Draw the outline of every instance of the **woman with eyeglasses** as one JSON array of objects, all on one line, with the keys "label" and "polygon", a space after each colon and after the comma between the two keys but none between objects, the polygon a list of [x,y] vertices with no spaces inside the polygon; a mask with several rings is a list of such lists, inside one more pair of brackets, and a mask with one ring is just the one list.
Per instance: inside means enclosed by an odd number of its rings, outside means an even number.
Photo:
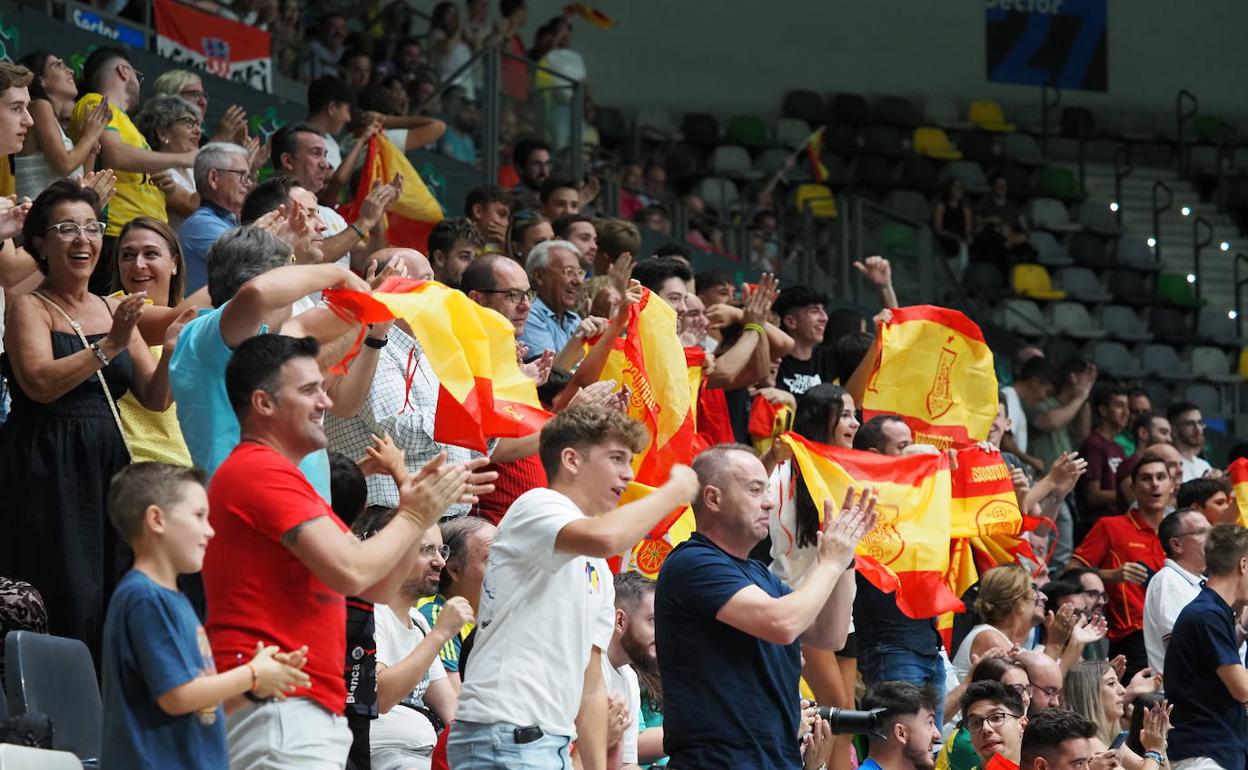
[{"label": "woman with eyeglasses", "polygon": [[[12,535],[0,539],[0,562],[9,576],[32,583],[47,600],[51,633],[84,640],[98,659],[105,603],[124,568],[123,546],[107,519],[106,497],[111,477],[132,460],[117,416],[117,401],[130,390],[145,408],[163,411],[171,402],[166,355],[159,363],[153,360],[137,329],[146,297],[140,293],[118,300],[89,293],[89,280],[99,260],[104,233],[95,193],[68,179],[54,182],[35,200],[23,226],[23,239],[44,277],[37,290],[18,298],[10,308],[0,366],[12,395],[12,413],[0,429],[0,529]],[[166,340],[175,339],[184,318],[170,327]]]},{"label": "woman with eyeglasses", "polygon": [[970,673],[972,656],[981,657],[994,649],[1010,649],[1016,646],[1027,647],[1033,628],[1044,620],[1045,598],[1036,588],[1026,570],[1016,565],[1003,565],[988,570],[981,576],[979,592],[973,606],[984,621],[969,631],[959,647],[952,661],[959,678],[965,678]]},{"label": "woman with eyeglasses", "polygon": [[35,75],[29,87],[31,100],[29,108],[34,124],[26,136],[23,146],[14,163],[16,191],[19,200],[24,197],[34,198],[54,181],[61,178],[82,176],[84,168],[91,168],[102,136],[111,118],[110,110],[104,101],[88,112],[81,135],[76,143],[66,134],[65,127],[73,111],[78,92],[72,70],[61,58],[46,52],[34,52],[19,61]]},{"label": "woman with eyeglasses", "polygon": [[[1142,756],[1130,747],[1126,728],[1132,719],[1129,709],[1129,690],[1139,690],[1139,683],[1133,679],[1130,689],[1123,686],[1114,667],[1104,659],[1078,663],[1065,677],[1063,691],[1065,706],[1098,725],[1098,738],[1107,745],[1117,749],[1119,761],[1126,770],[1157,770],[1165,766],[1166,735],[1169,731],[1169,711],[1164,700],[1150,705],[1142,704],[1137,708],[1148,708],[1147,713],[1141,714],[1139,740],[1146,753]],[[1161,756],[1156,768],[1146,759],[1151,753]],[[1120,737],[1124,739],[1118,747],[1113,746]]]},{"label": "woman with eyeglasses", "polygon": [[[135,117],[135,124],[154,151],[170,153],[194,153],[198,151],[202,128],[202,114],[192,102],[180,96],[158,96],[145,102]],[[169,222],[176,231],[187,216],[199,207],[200,197],[196,191],[192,167],[174,167],[151,176],[164,194]]]}]

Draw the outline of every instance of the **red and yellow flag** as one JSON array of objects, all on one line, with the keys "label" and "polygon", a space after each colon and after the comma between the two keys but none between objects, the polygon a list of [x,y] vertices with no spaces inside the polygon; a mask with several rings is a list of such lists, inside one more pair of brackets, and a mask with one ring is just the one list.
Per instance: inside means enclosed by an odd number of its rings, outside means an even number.
[{"label": "red and yellow flag", "polygon": [[946,612],[964,610],[961,600],[946,585],[950,553],[951,483],[948,459],[942,454],[891,456],[818,444],[789,432],[778,437],[791,447],[808,491],[822,511],[822,501],[831,500],[839,507],[850,485],[860,490],[868,486],[876,488],[878,523],[859,543],[856,562],[859,573],[883,592],[895,592],[898,609],[915,619],[932,618]]},{"label": "red and yellow flag", "polygon": [[[695,529],[695,521],[691,508],[686,505],[672,511],[640,542],[635,545],[623,558],[618,557],[612,558],[612,568],[616,571],[636,571],[656,579],[663,563],[674,547],[688,538]],[[654,487],[631,481],[619,501],[620,506],[639,500],[654,491]]]},{"label": "red and yellow flag", "polygon": [[673,464],[691,462],[693,454],[695,404],[684,350],[676,333],[677,323],[676,314],[668,304],[645,288],[641,302],[631,306],[624,336],[616,340],[600,376],[601,380],[614,379],[621,387],[628,386],[631,394],[628,413],[647,427],[651,436],[651,444],[634,458],[635,481],[656,487],[664,483]]},{"label": "red and yellow flag", "polygon": [[373,294],[339,289],[325,290],[324,299],[338,312],[366,324],[398,319],[407,322],[440,382],[434,429],[434,440],[485,452],[487,438],[523,436],[539,431],[550,415],[541,408],[534,383],[520,369],[516,359],[513,324],[494,311],[477,304],[462,293],[437,282],[394,278],[387,280]]},{"label": "red and yellow flag", "polygon": [[578,15],[586,21],[602,29],[609,29],[615,26],[615,21],[597,8],[584,3],[572,3],[564,6],[563,11],[564,16]]},{"label": "red and yellow flag", "polygon": [[403,152],[382,134],[370,138],[366,157],[353,200],[339,207],[339,213],[348,221],[354,221],[359,215],[360,209],[375,183],[389,184],[397,174],[402,176],[402,190],[397,200],[388,211],[383,219],[388,242],[392,246],[408,247],[427,252],[427,240],[433,226],[444,218],[441,207]]},{"label": "red and yellow flag", "polygon": [[755,450],[761,456],[769,450],[776,437],[792,428],[794,410],[786,404],[773,404],[760,394],[755,396],[752,402],[748,428]]},{"label": "red and yellow flag", "polygon": [[830,175],[828,170],[821,157],[823,151],[825,127],[821,126],[811,137],[806,144],[806,153],[811,166],[813,180],[818,183],[825,183]]},{"label": "red and yellow flag", "polygon": [[1239,458],[1230,464],[1228,471],[1233,487],[1233,495],[1238,513],[1237,523],[1241,526],[1248,526],[1248,458]]},{"label": "red and yellow flag", "polygon": [[998,409],[998,389],[993,357],[978,326],[960,312],[935,306],[923,305],[892,310],[892,321],[881,323],[878,332],[879,359],[866,387],[863,399],[864,422],[877,414],[897,414],[912,428],[915,442],[932,444],[942,448],[986,439]]}]

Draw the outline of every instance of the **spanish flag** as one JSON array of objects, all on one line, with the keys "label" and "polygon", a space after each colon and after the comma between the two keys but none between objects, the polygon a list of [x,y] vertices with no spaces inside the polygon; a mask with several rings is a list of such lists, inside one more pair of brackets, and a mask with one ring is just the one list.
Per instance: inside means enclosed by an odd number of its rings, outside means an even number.
[{"label": "spanish flag", "polygon": [[961,312],[929,305],[892,309],[892,321],[880,323],[877,342],[879,359],[866,387],[863,399],[864,421],[880,414],[900,415],[912,429],[915,442],[932,444],[942,449],[985,439],[998,410],[998,389],[993,356],[978,326]]},{"label": "spanish flag", "polygon": [[[636,571],[656,579],[663,562],[676,545],[688,539],[696,527],[691,508],[687,505],[670,512],[652,532],[636,545],[622,558],[616,557],[612,559],[612,571]],[[633,481],[629,484],[619,501],[619,506],[641,499],[654,491],[654,487]]]},{"label": "spanish flag", "polygon": [[786,404],[773,404],[761,395],[756,395],[752,403],[748,429],[755,449],[761,456],[769,450],[776,437],[792,428],[794,410]]},{"label": "spanish flag", "polygon": [[615,21],[598,9],[585,3],[573,3],[564,6],[563,11],[564,16],[578,15],[583,19],[600,28],[605,29],[610,29],[615,25]]},{"label": "spanish flag", "polygon": [[962,603],[946,584],[950,553],[951,484],[949,462],[942,453],[893,456],[817,444],[790,432],[778,437],[791,447],[807,489],[822,512],[822,501],[830,500],[839,507],[850,485],[860,490],[870,485],[877,490],[877,524],[858,544],[855,568],[880,591],[896,593],[897,607],[910,618],[922,619],[935,617],[945,612],[964,610]]},{"label": "spanish flag", "polygon": [[444,218],[441,207],[403,152],[382,134],[370,138],[366,157],[353,200],[339,207],[339,213],[348,221],[354,221],[359,215],[360,209],[375,183],[388,184],[398,174],[402,176],[403,186],[398,199],[390,208],[383,219],[387,240],[391,246],[410,247],[427,253],[427,240],[433,226]]},{"label": "spanish flag", "polygon": [[[550,415],[541,408],[535,385],[518,367],[513,325],[495,311],[478,305],[462,293],[437,282],[390,278],[371,294],[341,289],[326,290],[323,297],[336,312],[365,324],[401,319],[409,325],[440,382],[434,429],[435,441],[487,452],[487,438],[524,436],[539,431]],[[409,362],[409,368],[414,370],[415,362]]]},{"label": "spanish flag", "polygon": [[633,465],[636,481],[656,487],[664,483],[673,464],[692,461],[695,432],[695,404],[684,350],[676,333],[677,323],[676,314],[668,304],[644,287],[642,301],[629,307],[629,316],[624,335],[615,341],[600,376],[601,380],[613,379],[622,387],[627,385],[632,393],[627,413],[647,427],[651,436],[651,444],[635,457]]},{"label": "spanish flag", "polygon": [[1233,496],[1238,512],[1237,523],[1241,526],[1248,526],[1248,458],[1241,458],[1234,461],[1228,468],[1228,473],[1233,485]]}]

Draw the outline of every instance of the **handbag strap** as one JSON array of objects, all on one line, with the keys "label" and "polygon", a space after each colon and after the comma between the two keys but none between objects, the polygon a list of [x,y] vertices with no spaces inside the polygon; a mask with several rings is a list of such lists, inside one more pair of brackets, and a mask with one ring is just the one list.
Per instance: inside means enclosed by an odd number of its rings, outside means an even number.
[{"label": "handbag strap", "polygon": [[[119,412],[103,373],[104,367],[96,370],[96,374],[101,386],[118,430],[131,462],[133,462],[133,456],[121,422]],[[40,292],[36,290],[31,293],[52,308],[56,310],[77,335],[85,350],[89,349],[90,345],[83,332],[80,324],[74,319],[58,304]]]}]

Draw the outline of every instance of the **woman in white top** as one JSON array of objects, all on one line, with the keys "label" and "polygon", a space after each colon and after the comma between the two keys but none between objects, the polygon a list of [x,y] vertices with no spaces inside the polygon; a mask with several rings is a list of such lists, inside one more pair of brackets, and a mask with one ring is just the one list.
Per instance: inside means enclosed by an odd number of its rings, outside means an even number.
[{"label": "woman in white top", "polygon": [[[472,50],[465,40],[464,27],[461,21],[459,10],[455,3],[448,1],[437,3],[432,12],[428,42],[439,76],[445,82],[472,58]],[[468,98],[475,98],[475,89],[472,73],[464,73],[454,80],[453,84],[463,87]]]},{"label": "woman in white top", "polygon": [[[195,104],[181,96],[157,96],[144,103],[135,118],[135,124],[153,150],[158,152],[179,153],[198,151],[202,128],[202,116]],[[196,191],[192,167],[171,169],[153,175],[153,179],[165,194],[169,223],[176,231],[184,219],[199,207],[200,199]]]},{"label": "woman in white top", "polygon": [[[816,562],[816,534],[819,530],[819,511],[824,501],[814,501],[800,478],[791,450],[782,441],[775,441],[763,459],[765,467],[772,470],[768,492],[774,504],[770,514],[771,571],[790,587],[796,587]],[[803,675],[820,704],[853,709],[857,672],[856,655],[850,655],[853,646],[839,654],[853,628],[851,613],[855,594],[855,570],[845,571],[812,629],[815,633],[802,641]],[[811,441],[850,449],[859,426],[853,398],[839,385],[821,383],[797,398],[792,431]],[[848,736],[838,737],[833,756],[848,756]]]},{"label": "woman in white top", "polygon": [[33,199],[56,179],[81,176],[84,168],[93,166],[100,139],[112,118],[107,99],[87,115],[80,140],[76,144],[65,134],[64,125],[71,115],[78,92],[72,71],[62,59],[45,52],[35,52],[23,57],[20,63],[32,71],[34,78],[29,87],[31,99],[29,110],[34,122],[15,161],[15,190],[19,199],[26,197]]},{"label": "woman in white top", "polygon": [[979,593],[974,602],[974,608],[984,622],[972,628],[962,641],[952,662],[961,680],[970,672],[972,657],[980,658],[991,649],[1012,649],[1015,645],[1026,647],[1034,626],[1045,620],[1045,595],[1035,587],[1028,572],[1018,565],[1002,565],[984,572],[980,579]]}]

